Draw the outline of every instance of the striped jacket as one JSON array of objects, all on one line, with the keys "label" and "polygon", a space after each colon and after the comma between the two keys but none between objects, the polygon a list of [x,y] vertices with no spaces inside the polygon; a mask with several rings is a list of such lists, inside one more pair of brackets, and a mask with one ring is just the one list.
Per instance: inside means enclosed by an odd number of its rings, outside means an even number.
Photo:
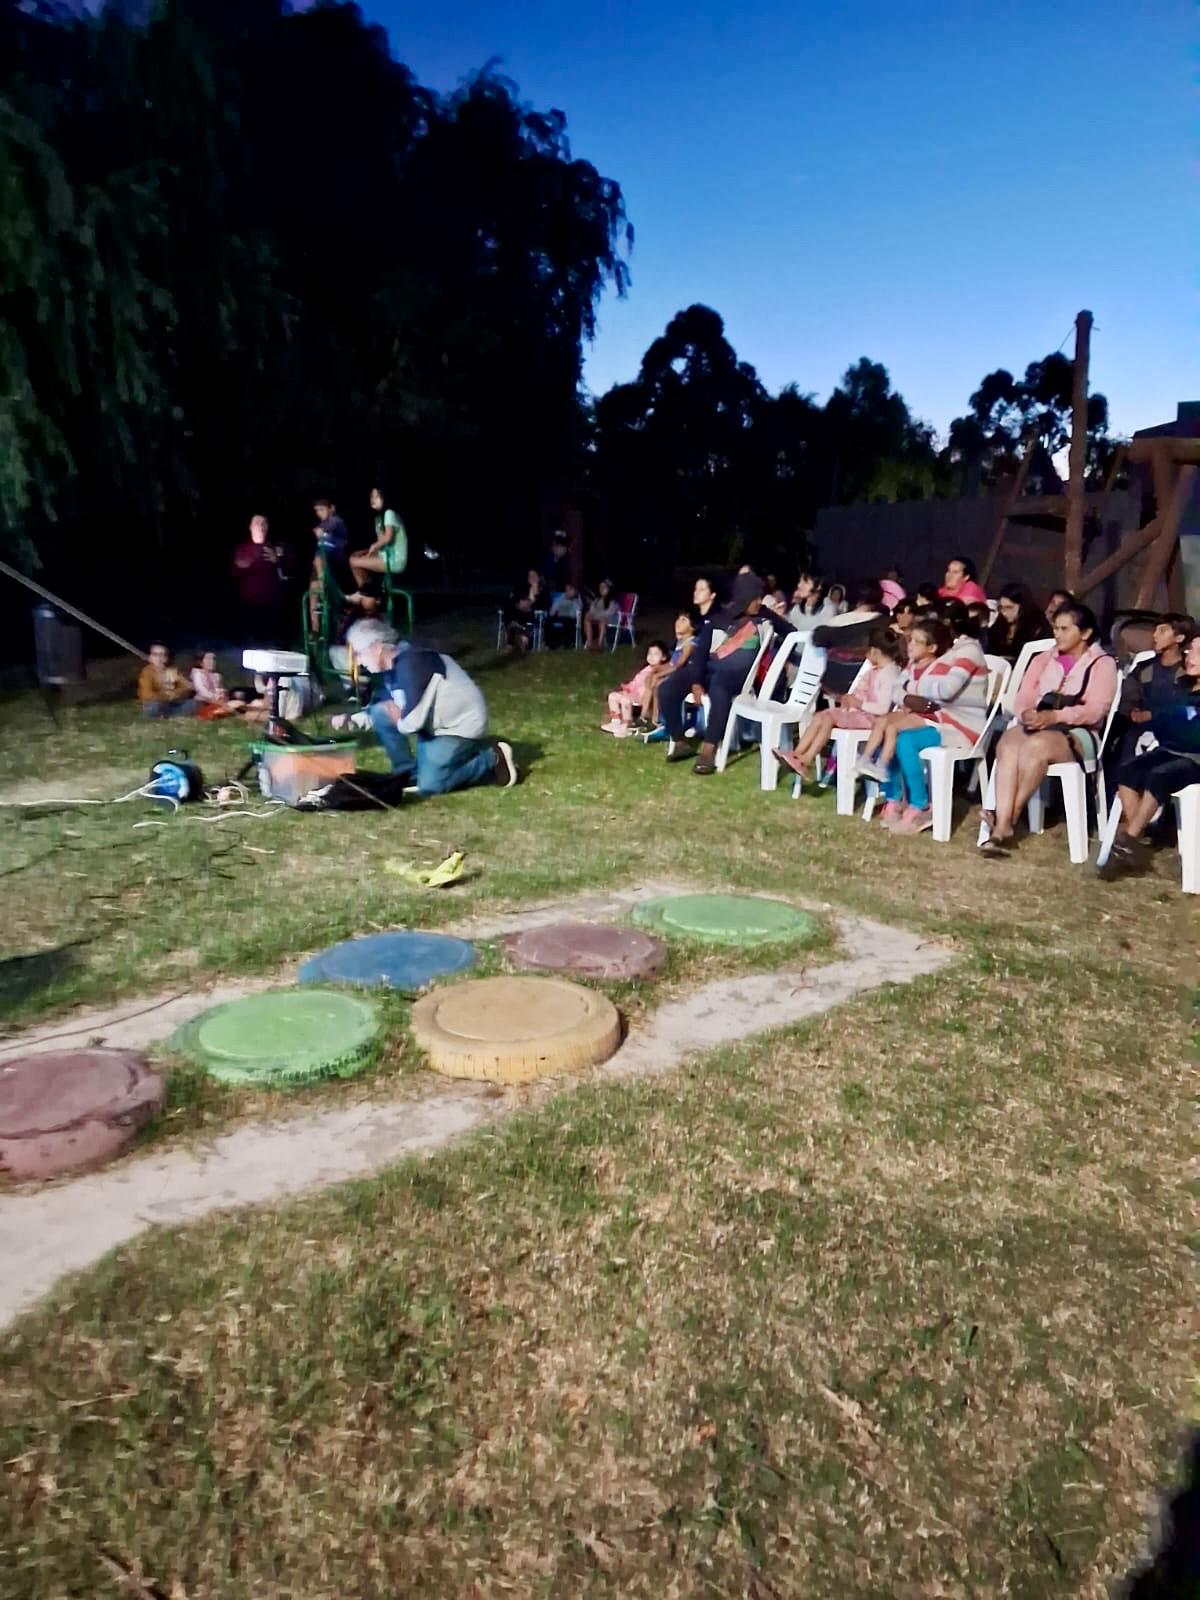
[{"label": "striped jacket", "polygon": [[982,648],[977,640],[962,635],[921,674],[919,687],[915,692],[930,700],[938,702],[938,709],[929,714],[929,720],[939,729],[943,746],[967,748],[973,745],[985,726],[988,712],[988,669]]}]

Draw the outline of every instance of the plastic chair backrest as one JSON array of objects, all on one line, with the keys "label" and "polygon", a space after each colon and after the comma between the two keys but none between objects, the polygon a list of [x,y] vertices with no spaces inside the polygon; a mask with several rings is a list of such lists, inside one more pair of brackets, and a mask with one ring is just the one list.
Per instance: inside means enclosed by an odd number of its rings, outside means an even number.
[{"label": "plastic chair backrest", "polygon": [[991,710],[1003,694],[1008,684],[1012,669],[1011,664],[1004,658],[996,655],[984,654],[989,674],[987,693],[988,706]]},{"label": "plastic chair backrest", "polygon": [[1097,767],[1103,755],[1114,719],[1118,710],[1121,698],[1123,683],[1122,675],[1118,669],[1116,684],[1112,701],[1104,725],[1103,732],[1099,741],[1097,752]]},{"label": "plastic chair backrest", "polygon": [[[757,696],[760,700],[768,701],[773,699],[775,690],[790,658],[797,648],[803,649],[804,637],[791,632],[779,641]],[[764,650],[768,649],[775,636],[772,631],[763,625],[760,630],[763,636],[763,642],[760,651],[760,659]]]},{"label": "plastic chair backrest", "polygon": [[1055,641],[1052,637],[1045,639],[1037,639],[1029,641],[1024,645],[1011,672],[1001,702],[1001,709],[1007,713],[1012,711],[1016,695],[1030,663],[1035,656],[1055,647]]}]

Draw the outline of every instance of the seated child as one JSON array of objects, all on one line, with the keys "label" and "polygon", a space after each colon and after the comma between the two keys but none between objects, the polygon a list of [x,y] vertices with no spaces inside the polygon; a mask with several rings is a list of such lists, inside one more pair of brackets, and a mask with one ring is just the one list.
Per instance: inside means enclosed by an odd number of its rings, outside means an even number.
[{"label": "seated child", "polygon": [[882,625],[871,632],[866,659],[869,668],[854,690],[838,697],[834,708],[816,713],[793,751],[775,750],[775,756],[805,780],[809,777],[811,764],[824,748],[836,728],[871,730],[876,720],[890,711],[901,674],[900,664],[904,653],[903,641],[887,626]]},{"label": "seated child", "polygon": [[688,660],[695,645],[696,636],[695,621],[691,612],[685,609],[679,612],[674,623],[675,644],[669,659],[656,669],[648,682],[647,696],[642,706],[641,720],[642,730],[652,739],[661,727],[663,738],[667,737],[665,727],[661,724],[658,707],[658,692],[663,681]]},{"label": "seated child", "polygon": [[651,682],[664,666],[670,668],[666,645],[656,641],[648,645],[645,664],[633,678],[608,695],[610,721],[601,725],[601,730],[619,737],[627,736],[632,730],[635,708],[642,709],[650,692]]},{"label": "seated child", "polygon": [[226,689],[221,675],[217,670],[216,655],[211,651],[206,651],[198,656],[190,675],[198,719],[209,720],[241,713],[245,708],[240,701],[232,699]]},{"label": "seated child", "polygon": [[194,715],[197,707],[187,680],[171,665],[171,655],[167,645],[155,641],[150,647],[148,663],[141,669],[137,682],[137,696],[142,706],[143,715],[149,718],[162,718]]},{"label": "seated child", "polygon": [[547,647],[553,649],[568,645],[574,647],[578,621],[581,613],[581,603],[578,591],[573,584],[568,583],[563,592],[555,597],[551,605],[544,624],[544,634]]},{"label": "seated child", "polygon": [[896,754],[896,740],[902,731],[921,729],[929,723],[933,714],[919,690],[920,680],[942,654],[950,649],[953,642],[951,630],[945,623],[935,620],[921,620],[914,625],[907,639],[907,666],[900,675],[894,691],[892,708],[873,722],[868,740],[857,769],[860,776],[885,782]]},{"label": "seated child", "polygon": [[599,650],[604,649],[608,627],[620,618],[620,606],[614,592],[611,580],[605,578],[600,581],[598,591],[589,604],[583,618],[584,646],[585,650]]}]

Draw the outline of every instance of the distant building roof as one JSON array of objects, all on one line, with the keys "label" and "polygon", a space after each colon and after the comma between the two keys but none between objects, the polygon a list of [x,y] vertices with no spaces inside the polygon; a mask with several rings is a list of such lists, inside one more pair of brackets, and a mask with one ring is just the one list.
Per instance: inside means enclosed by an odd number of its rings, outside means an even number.
[{"label": "distant building roof", "polygon": [[1200,438],[1200,401],[1187,401],[1178,403],[1177,416],[1174,421],[1135,431],[1134,438],[1174,437]]}]

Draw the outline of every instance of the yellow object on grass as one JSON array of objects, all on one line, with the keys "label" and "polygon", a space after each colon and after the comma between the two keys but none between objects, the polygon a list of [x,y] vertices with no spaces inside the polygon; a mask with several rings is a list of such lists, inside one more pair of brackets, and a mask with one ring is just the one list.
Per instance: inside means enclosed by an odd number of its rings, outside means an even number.
[{"label": "yellow object on grass", "polygon": [[461,878],[465,861],[465,851],[454,851],[434,868],[419,867],[415,863],[387,861],[384,869],[416,886],[426,888],[436,888],[448,886]]}]

